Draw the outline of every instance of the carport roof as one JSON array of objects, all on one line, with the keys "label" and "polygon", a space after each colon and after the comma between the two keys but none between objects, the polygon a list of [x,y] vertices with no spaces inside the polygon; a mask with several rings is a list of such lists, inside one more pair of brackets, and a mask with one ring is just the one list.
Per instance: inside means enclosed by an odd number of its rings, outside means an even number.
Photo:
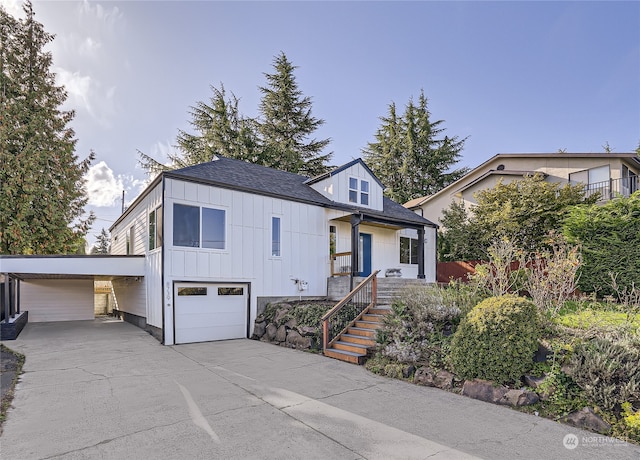
[{"label": "carport roof", "polygon": [[105,255],[0,255],[0,274],[7,274],[19,279],[111,279],[119,277],[144,277],[145,258],[143,255],[129,255],[125,256]]}]

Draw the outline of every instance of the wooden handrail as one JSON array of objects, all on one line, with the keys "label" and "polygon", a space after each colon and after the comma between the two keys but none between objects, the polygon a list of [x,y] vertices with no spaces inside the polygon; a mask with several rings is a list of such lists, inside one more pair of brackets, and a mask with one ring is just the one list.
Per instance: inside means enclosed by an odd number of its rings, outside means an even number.
[{"label": "wooden handrail", "polygon": [[364,280],[360,283],[349,293],[339,302],[326,313],[322,316],[321,320],[325,321],[338,311],[356,294],[363,289],[366,284],[373,278],[376,277],[380,270],[377,270],[371,274]]},{"label": "wooden handrail", "polygon": [[375,305],[377,296],[377,277],[379,270],[376,270],[350,292],[321,318],[322,322],[323,338],[323,350],[326,350],[337,338],[339,334],[330,341],[329,338],[329,319],[337,313],[363,289],[370,283],[372,284],[371,300],[370,304],[355,318],[351,321],[347,327],[343,328],[343,331],[355,323],[371,305]]},{"label": "wooden handrail", "polygon": [[336,271],[335,268],[335,264],[336,260],[340,257],[344,257],[351,256],[351,252],[349,251],[350,252],[345,252],[335,253],[331,255],[330,262],[330,270],[331,276],[335,276],[336,275],[341,276],[350,275],[352,271],[345,272],[341,270],[342,271]]}]

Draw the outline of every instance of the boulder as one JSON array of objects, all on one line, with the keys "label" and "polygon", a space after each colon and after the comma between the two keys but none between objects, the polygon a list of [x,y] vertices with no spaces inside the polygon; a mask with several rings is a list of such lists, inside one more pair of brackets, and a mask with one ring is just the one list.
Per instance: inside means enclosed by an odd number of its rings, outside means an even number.
[{"label": "boulder", "polygon": [[318,330],[316,327],[308,326],[299,326],[301,327],[296,327],[296,329],[300,335],[304,336],[302,337],[312,336],[316,334],[317,334]]},{"label": "boulder", "polygon": [[509,389],[503,386],[494,386],[493,382],[480,379],[466,380],[463,385],[462,394],[472,398],[496,404],[500,402],[505,396]]},{"label": "boulder", "polygon": [[611,425],[604,421],[599,415],[595,413],[593,409],[589,407],[586,407],[578,411],[573,412],[561,419],[561,421],[578,428],[594,431],[605,435],[611,431]]},{"label": "boulder", "polygon": [[276,342],[285,342],[287,334],[285,325],[283,325],[278,328],[274,338]]},{"label": "boulder", "polygon": [[534,404],[539,401],[539,397],[535,392],[527,390],[521,389],[512,389],[507,391],[503,397],[499,402],[499,404],[508,405],[512,406],[517,407]]},{"label": "boulder", "polygon": [[293,330],[289,330],[289,331],[286,337],[286,342],[291,345],[295,348],[302,349],[306,349],[310,348],[312,344],[310,338],[306,337],[302,337],[297,331]]},{"label": "boulder", "polygon": [[276,325],[273,323],[269,323],[266,328],[266,330],[265,337],[266,337],[268,341],[272,341],[276,338],[277,329]]},{"label": "boulder", "polygon": [[407,378],[409,378],[415,373],[416,369],[414,365],[409,365],[405,367],[404,367],[402,372],[403,374],[403,378],[409,379]]},{"label": "boulder", "polygon": [[429,367],[421,367],[415,372],[413,381],[417,384],[426,386],[435,387],[448,390],[452,388],[454,376],[452,373],[442,370],[437,371]]},{"label": "boulder", "polygon": [[279,307],[274,316],[273,321],[274,323],[279,324],[284,317],[289,313],[289,309],[291,308],[291,304],[279,304]]},{"label": "boulder", "polygon": [[544,345],[540,343],[538,347],[538,349],[534,356],[534,362],[546,362],[548,358],[548,357],[553,355],[553,351]]},{"label": "boulder", "polygon": [[532,388],[537,388],[543,383],[546,378],[546,374],[541,377],[537,377],[530,375],[524,375],[523,380],[526,385]]},{"label": "boulder", "polygon": [[296,318],[292,318],[286,322],[285,325],[288,329],[292,329],[296,327],[297,325],[297,320]]},{"label": "boulder", "polygon": [[253,332],[254,337],[258,338],[258,339],[262,337],[265,334],[266,330],[266,322],[262,321],[263,322],[256,322],[254,326],[254,334]]}]

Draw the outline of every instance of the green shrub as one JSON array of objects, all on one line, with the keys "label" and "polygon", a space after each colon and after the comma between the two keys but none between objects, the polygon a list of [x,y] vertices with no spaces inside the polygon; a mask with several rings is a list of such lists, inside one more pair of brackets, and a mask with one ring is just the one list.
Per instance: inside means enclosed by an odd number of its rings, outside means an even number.
[{"label": "green shrub", "polygon": [[461,322],[452,340],[450,357],[453,367],[458,375],[465,379],[481,378],[499,383],[505,383],[517,380],[533,366],[533,357],[538,347],[538,340],[540,336],[540,323],[537,310],[534,304],[526,299],[512,295],[488,298],[476,306]]},{"label": "green shrub", "polygon": [[588,399],[597,404],[604,409],[620,413],[623,403],[628,402],[634,405],[640,405],[640,340],[637,336],[618,340],[596,337],[578,344],[569,360],[568,372],[576,383],[583,388]]},{"label": "green shrub", "polygon": [[435,286],[413,286],[404,290],[397,301],[392,305],[390,313],[384,317],[382,327],[378,330],[377,339],[383,356],[402,363],[428,363],[434,367],[444,367],[447,345],[449,340],[447,336],[451,335],[460,315],[460,310],[455,303],[457,296],[444,294],[446,290]]}]

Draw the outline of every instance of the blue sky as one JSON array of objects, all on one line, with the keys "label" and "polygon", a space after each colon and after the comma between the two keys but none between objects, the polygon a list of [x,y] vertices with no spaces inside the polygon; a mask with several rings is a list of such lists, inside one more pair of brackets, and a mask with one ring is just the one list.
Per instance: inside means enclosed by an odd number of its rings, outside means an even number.
[{"label": "blue sky", "polygon": [[[137,149],[162,160],[173,144],[179,128],[188,130],[189,106],[212,95],[209,86],[222,84],[240,98],[240,112],[255,117],[260,99],[259,85],[265,85],[264,72],[272,72],[272,58],[282,50],[295,66],[299,88],[313,100],[313,115],[326,120],[316,137],[334,139],[328,150],[334,152],[332,164],[341,164],[361,155],[361,151],[372,139],[390,101],[402,106],[424,88],[433,120],[444,120],[445,134],[467,139],[460,166],[476,166],[499,152],[599,152],[607,142],[615,152],[633,151],[640,141],[640,2],[550,2],[455,2],[284,2],[34,1],[36,17],[56,38],[50,47],[59,84],[64,84],[70,95],[65,107],[77,110],[72,126],[76,130],[78,156],[85,157],[91,149],[98,155],[89,176],[90,208],[98,215],[89,240],[119,217],[121,192],[126,189],[126,202],[132,201],[144,185],[146,177],[137,165]],[[10,12],[19,12],[18,0],[0,0]]]}]

